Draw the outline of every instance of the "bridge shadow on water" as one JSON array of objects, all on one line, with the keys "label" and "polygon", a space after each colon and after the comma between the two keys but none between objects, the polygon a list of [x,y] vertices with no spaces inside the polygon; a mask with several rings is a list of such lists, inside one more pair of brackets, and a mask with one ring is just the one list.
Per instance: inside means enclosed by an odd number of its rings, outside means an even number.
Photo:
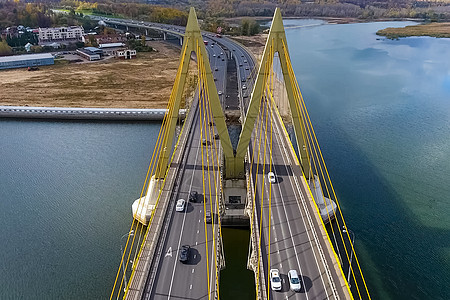
[{"label": "bridge shadow on water", "polygon": [[[450,292],[448,264],[448,258],[446,264],[443,250],[450,248],[450,230],[426,227],[417,221],[415,217],[396,192],[384,178],[377,168],[356,145],[351,143],[352,139],[346,135],[344,130],[329,124],[324,124],[316,130],[319,142],[332,179],[347,226],[355,235],[355,247],[370,294],[373,299],[447,299]],[[360,290],[365,288],[361,285]]]}]

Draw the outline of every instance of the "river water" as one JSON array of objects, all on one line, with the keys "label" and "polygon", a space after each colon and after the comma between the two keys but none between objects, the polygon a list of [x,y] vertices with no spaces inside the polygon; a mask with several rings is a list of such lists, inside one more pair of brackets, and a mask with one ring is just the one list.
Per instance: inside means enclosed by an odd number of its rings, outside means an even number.
[{"label": "river water", "polygon": [[[449,40],[429,38],[410,38],[392,41],[377,37],[375,31],[390,26],[405,26],[409,22],[328,25],[316,20],[287,20],[286,24],[288,43],[295,72],[308,108],[348,226],[356,235],[355,245],[372,299],[447,299],[450,292],[450,187],[450,79]],[[152,123],[24,121],[1,119],[0,124],[0,280],[0,299],[105,299],[109,296],[120,261],[120,237],[129,231],[132,202],[139,196],[160,125]],[[252,275],[239,270],[235,262],[245,267],[248,245],[248,233],[239,229],[223,232],[229,273],[222,276],[234,280],[245,274],[247,281]],[[239,298],[231,291],[223,291],[223,299]],[[250,300],[254,294],[252,287],[240,295]],[[243,251],[234,251],[239,244]],[[227,290],[234,285],[225,284]]]}]

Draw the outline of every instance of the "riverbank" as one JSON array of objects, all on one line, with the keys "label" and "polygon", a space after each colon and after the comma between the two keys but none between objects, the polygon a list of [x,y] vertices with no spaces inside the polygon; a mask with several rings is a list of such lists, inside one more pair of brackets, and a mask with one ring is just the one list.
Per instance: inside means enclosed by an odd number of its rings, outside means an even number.
[{"label": "riverbank", "polygon": [[[161,108],[166,108],[177,72],[180,52],[180,48],[165,42],[153,42],[149,44],[158,51],[146,53],[138,53],[138,58],[131,60],[118,60],[112,59],[86,64],[71,63],[40,67],[39,71],[29,72],[25,69],[4,70],[0,72],[0,91],[1,89],[0,105],[40,107],[79,107],[102,108],[134,108],[138,109]],[[195,63],[191,62],[190,70],[196,72]],[[191,90],[195,89],[195,84],[188,84]],[[194,82],[193,75],[188,80]]]},{"label": "riverbank", "polygon": [[384,36],[391,39],[396,39],[401,37],[422,36],[427,36],[441,38],[450,38],[450,22],[446,22],[444,23],[434,23],[414,25],[398,28],[391,28],[391,27],[377,31],[376,35]]},{"label": "riverbank", "polygon": [[[168,109],[117,109],[95,108],[79,108],[57,107],[34,107],[12,106],[0,106],[0,118],[40,119],[85,120],[98,120],[111,121],[115,120],[128,121],[162,121]],[[179,114],[180,118],[184,119],[186,113],[186,109],[180,109]]]}]

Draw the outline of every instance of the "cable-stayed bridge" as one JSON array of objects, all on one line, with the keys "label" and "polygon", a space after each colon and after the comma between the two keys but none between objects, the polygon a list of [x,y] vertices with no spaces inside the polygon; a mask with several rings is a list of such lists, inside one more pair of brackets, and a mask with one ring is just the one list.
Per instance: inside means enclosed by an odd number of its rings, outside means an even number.
[{"label": "cable-stayed bridge", "polygon": [[[186,28],[127,20],[103,19],[110,26],[141,30],[156,30],[178,37],[182,43],[179,66],[165,117],[158,137],[141,195],[133,204],[133,220],[117,273],[110,299],[220,299],[220,271],[226,267],[226,253],[223,253],[221,229],[225,224],[245,222],[251,226],[251,245],[242,245],[242,251],[250,251],[247,267],[255,272],[256,299],[371,299],[353,244],[355,238],[347,227],[292,67],[280,11],[276,10],[263,54],[259,61],[241,45],[229,39],[200,31],[195,12],[191,9]],[[177,114],[186,98],[184,91],[191,58],[196,61],[197,90],[183,122]],[[279,111],[279,107],[288,107],[291,129],[289,134]],[[298,275],[298,282],[293,278],[291,270],[295,270]]]}]

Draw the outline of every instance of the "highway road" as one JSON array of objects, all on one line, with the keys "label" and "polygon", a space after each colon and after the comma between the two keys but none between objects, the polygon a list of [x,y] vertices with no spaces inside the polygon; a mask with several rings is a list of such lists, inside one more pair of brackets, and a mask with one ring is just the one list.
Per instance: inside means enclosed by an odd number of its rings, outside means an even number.
[{"label": "highway road", "polygon": [[[216,290],[216,254],[214,250],[213,236],[218,237],[218,230],[217,221],[205,225],[205,207],[209,206],[211,211],[216,212],[212,215],[217,218],[217,209],[215,201],[210,200],[215,198],[215,189],[210,197],[207,191],[206,203],[201,202],[195,203],[189,202],[185,212],[175,212],[174,204],[177,200],[182,198],[187,200],[191,191],[198,191],[199,198],[203,198],[203,179],[202,172],[207,176],[207,170],[202,171],[202,153],[201,149],[202,139],[200,135],[200,122],[198,104],[198,99],[194,99],[193,107],[196,111],[191,129],[183,164],[181,182],[178,187],[178,193],[175,199],[171,199],[167,213],[168,227],[163,231],[168,234],[160,238],[157,252],[163,254],[158,257],[154,257],[149,274],[155,274],[147,279],[143,299],[212,299]],[[226,94],[228,58],[236,62],[238,82],[238,89],[242,92],[242,85],[246,84],[247,88],[243,91],[249,94],[252,84],[247,79],[251,73],[254,66],[254,62],[250,54],[241,47],[225,38],[218,38],[209,33],[204,33],[204,39],[209,42],[206,47],[220,100],[225,108],[240,109],[241,105],[235,105],[237,100]],[[184,28],[175,26],[115,19],[113,23],[144,28],[148,27],[157,28],[180,36],[184,34]],[[179,251],[183,245],[189,245],[191,249],[188,262],[184,263],[179,262]],[[216,169],[216,186],[218,186],[220,178],[219,173]],[[207,160],[205,154],[203,160]]]},{"label": "highway road", "polygon": [[[290,149],[290,145],[286,144],[280,124],[273,119],[272,169],[276,178],[275,183],[270,183],[268,179],[270,152],[270,119],[267,124],[268,128],[265,158],[266,166],[264,171],[262,170],[264,158],[263,146],[259,154],[260,165],[257,173],[256,162],[251,169],[254,182],[258,180],[256,195],[256,209],[259,222],[262,222],[262,251],[261,255],[264,273],[261,277],[267,287],[270,269],[278,269],[281,275],[282,283],[282,291],[269,291],[269,299],[336,299],[331,288],[331,279],[326,271],[326,263],[317,250],[319,244],[315,239],[316,234],[314,225],[310,220],[313,212],[309,209],[304,196],[305,192],[296,176],[302,171],[295,164]],[[302,288],[300,292],[289,291],[289,284],[287,275],[289,270],[296,270],[300,277],[302,284]],[[271,189],[271,201],[269,209],[269,189]],[[270,241],[270,264],[268,255],[269,251],[269,239]],[[263,208],[261,217],[261,204]],[[260,141],[264,146],[264,140]],[[264,178],[264,185],[261,184]]]},{"label": "highway road", "polygon": [[[280,269],[283,284],[282,291],[275,292],[269,289],[269,299],[344,299],[345,297],[333,287],[338,275],[329,271],[329,261],[324,257],[321,243],[317,239],[316,225],[312,220],[315,213],[307,203],[304,187],[301,183],[301,169],[296,165],[278,118],[273,119],[273,144],[272,153],[261,151],[259,160],[268,163],[271,155],[276,182],[271,184],[267,181],[268,165],[263,173],[261,164],[256,172],[256,163],[252,168],[252,182],[258,182],[256,190],[256,216],[262,224],[261,279],[267,289],[269,269],[274,268]],[[196,191],[203,195],[202,161],[199,114],[197,110],[192,127],[184,164],[182,180],[177,197],[171,201],[172,205],[168,208],[169,220],[167,234],[160,245],[162,255],[153,261],[151,273],[157,274],[147,282],[144,299],[209,299],[208,290],[212,293],[216,290],[215,255],[213,248],[213,235],[217,234],[218,227],[213,224],[204,224],[204,215],[205,207],[203,203],[189,203],[187,211],[181,213],[174,211],[174,203],[178,198],[188,199],[189,191]],[[228,110],[239,109],[246,110],[255,78],[251,77],[255,64],[254,58],[240,45],[226,38],[219,38],[205,32],[204,37],[208,42],[207,48],[220,99]],[[227,75],[226,68],[229,58],[236,62],[239,99],[226,96]],[[287,274],[290,269],[296,269],[302,281],[302,289],[298,293],[289,290]],[[182,245],[189,245],[192,249],[189,263],[183,264],[178,261],[179,250]],[[184,31],[183,27],[160,25],[161,29],[182,35]],[[271,188],[271,207],[269,208],[269,188]],[[210,205],[212,200],[208,198],[206,204]],[[212,206],[213,210],[217,209],[213,201]],[[148,25],[154,27],[159,26],[153,23]],[[147,26],[138,23],[133,26]],[[205,235],[208,246],[206,250]],[[216,170],[216,181],[219,176]],[[265,182],[262,186],[263,177]]]},{"label": "highway road", "polygon": [[[208,169],[202,170],[202,160],[204,165],[208,165],[206,151],[213,144],[209,142],[207,147],[203,146],[203,160],[202,156],[202,145],[200,117],[197,98],[193,107],[196,111],[190,134],[182,170],[183,174],[176,199],[171,199],[172,204],[181,198],[187,200],[191,191],[197,191],[199,202],[187,202],[187,209],[183,212],[175,212],[173,205],[169,207],[168,213],[170,216],[169,227],[161,245],[162,249],[160,258],[151,265],[156,275],[151,282],[147,283],[143,299],[211,299],[208,293],[213,297],[216,290],[216,257],[217,253],[215,250],[218,246],[214,237],[218,237],[218,228],[217,221],[205,225],[205,209],[212,211],[215,218],[218,212],[215,199],[216,191],[219,186],[220,175],[217,169],[217,161],[213,162],[216,168],[214,178],[210,172],[211,178],[212,191],[210,196],[208,185],[204,193],[203,188],[203,178],[208,178]],[[223,49],[217,46],[207,47],[214,76],[217,80],[216,87],[222,94],[225,89],[226,67],[227,61],[223,53]],[[184,244],[191,247],[188,263],[179,262],[179,251]],[[209,160],[209,166],[213,167],[210,155]],[[209,120],[205,125],[208,127]]]}]

